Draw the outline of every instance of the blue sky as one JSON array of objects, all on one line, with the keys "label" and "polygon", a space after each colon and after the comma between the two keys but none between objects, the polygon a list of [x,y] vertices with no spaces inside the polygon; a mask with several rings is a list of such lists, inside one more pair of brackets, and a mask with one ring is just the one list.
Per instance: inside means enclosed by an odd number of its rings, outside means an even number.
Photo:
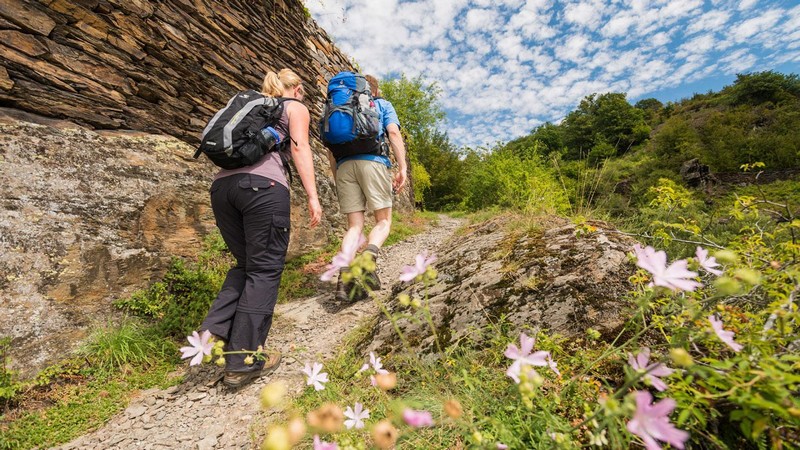
[{"label": "blue sky", "polygon": [[597,92],[627,92],[631,102],[652,96],[665,102],[691,96],[695,92],[715,91],[734,81],[736,73],[769,70],[800,74],[800,2],[796,0],[584,0],[564,1],[542,0],[441,0],[419,1],[376,0],[305,0],[305,4],[318,24],[325,29],[340,49],[357,61],[363,71],[386,79],[404,74],[437,83],[442,90],[441,103],[447,114],[446,130],[456,145],[480,146],[523,136],[545,121],[558,122],[587,95]]}]

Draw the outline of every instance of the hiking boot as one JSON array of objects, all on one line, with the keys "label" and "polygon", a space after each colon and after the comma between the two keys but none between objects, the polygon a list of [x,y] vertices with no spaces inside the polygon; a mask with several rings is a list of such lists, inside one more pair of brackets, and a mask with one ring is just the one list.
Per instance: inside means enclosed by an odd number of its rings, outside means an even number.
[{"label": "hiking boot", "polygon": [[346,283],[343,282],[342,277],[344,270],[340,270],[334,297],[336,301],[342,302],[346,302],[350,300],[349,294],[351,290],[353,284],[352,282]]},{"label": "hiking boot", "polygon": [[377,267],[375,272],[368,272],[365,274],[364,281],[366,285],[369,289],[373,291],[377,291],[381,289],[381,282],[377,273]]},{"label": "hiking boot", "polygon": [[281,353],[276,351],[270,355],[262,369],[244,372],[225,372],[223,379],[223,384],[230,388],[235,389],[239,388],[263,376],[270,374],[279,366],[282,359]]},{"label": "hiking boot", "polygon": [[380,249],[376,246],[371,244],[367,248],[364,253],[370,255],[374,264],[374,270],[365,272],[364,281],[366,287],[373,291],[377,291],[381,289],[381,282],[377,273],[378,268],[377,263],[378,256]]}]

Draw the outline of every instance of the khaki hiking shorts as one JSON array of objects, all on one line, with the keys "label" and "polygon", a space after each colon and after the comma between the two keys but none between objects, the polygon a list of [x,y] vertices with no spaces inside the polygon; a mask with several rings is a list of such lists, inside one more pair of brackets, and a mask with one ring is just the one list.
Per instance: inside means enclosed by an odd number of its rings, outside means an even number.
[{"label": "khaki hiking shorts", "polygon": [[350,160],[344,162],[337,168],[336,177],[336,187],[341,213],[345,214],[354,212],[373,211],[393,207],[392,192],[391,170],[383,163],[365,160]]}]

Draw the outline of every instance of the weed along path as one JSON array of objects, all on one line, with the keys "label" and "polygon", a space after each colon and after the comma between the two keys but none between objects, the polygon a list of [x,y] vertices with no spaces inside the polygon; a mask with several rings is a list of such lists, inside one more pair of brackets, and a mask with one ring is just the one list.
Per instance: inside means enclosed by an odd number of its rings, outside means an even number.
[{"label": "weed along path", "polygon": [[[284,353],[281,365],[274,373],[236,391],[230,391],[221,384],[222,370],[210,364],[184,368],[185,376],[181,384],[164,390],[152,389],[141,392],[132,399],[128,407],[103,427],[58,448],[63,449],[195,449],[199,450],[222,449],[257,449],[271,413],[261,411],[259,397],[260,389],[270,381],[286,380],[291,392],[299,393],[305,386],[302,370],[306,362],[325,360],[334,354],[346,334],[365,319],[379,313],[372,300],[344,305],[333,301],[333,284],[315,296],[278,305],[275,318],[267,345]],[[412,265],[416,255],[423,250],[436,251],[437,247],[446,241],[463,221],[440,215],[437,225],[383,250],[379,262],[379,274],[384,286],[379,293],[384,299],[388,296],[404,265]]]}]

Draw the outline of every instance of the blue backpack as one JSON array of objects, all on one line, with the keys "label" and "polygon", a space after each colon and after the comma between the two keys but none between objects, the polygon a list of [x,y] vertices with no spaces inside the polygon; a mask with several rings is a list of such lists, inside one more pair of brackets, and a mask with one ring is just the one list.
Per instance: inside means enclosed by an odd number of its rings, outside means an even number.
[{"label": "blue backpack", "polygon": [[320,133],[323,142],[332,152],[337,160],[350,155],[376,153],[380,151],[380,145],[377,139],[381,126],[380,115],[364,75],[348,72],[340,72],[329,80],[327,88],[327,98],[320,122]]}]

